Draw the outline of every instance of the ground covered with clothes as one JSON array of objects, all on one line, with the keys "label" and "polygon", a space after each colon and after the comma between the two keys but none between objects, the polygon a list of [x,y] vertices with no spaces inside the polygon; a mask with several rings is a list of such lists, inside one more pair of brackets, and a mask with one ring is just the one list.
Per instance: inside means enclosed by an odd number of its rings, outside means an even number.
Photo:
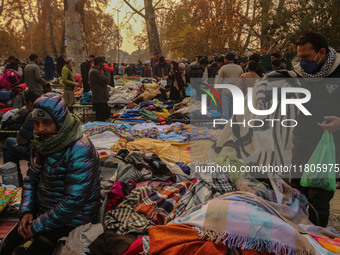
[{"label": "ground covered with clothes", "polygon": [[[197,167],[211,164],[213,162],[201,162],[216,148],[216,143],[223,133],[178,122],[168,125],[157,125],[153,123],[130,124],[88,123],[83,126],[83,131],[91,140],[99,151],[102,170],[102,193],[105,207],[102,214],[103,233],[94,240],[89,247],[91,254],[340,254],[340,237],[333,228],[323,228],[315,226],[307,219],[307,199],[277,176],[265,181],[258,180],[250,175],[231,176],[227,174],[196,172]],[[217,161],[235,165],[239,167],[244,164],[236,159],[220,155]]]},{"label": "ground covered with clothes", "polygon": [[[306,197],[286,183],[280,176],[272,176],[266,179],[260,179],[248,174],[212,173],[197,170],[214,164],[235,166],[238,170],[247,163],[253,162],[256,149],[253,140],[257,137],[265,137],[268,130],[262,130],[258,133],[246,128],[239,130],[219,130],[190,124],[190,114],[201,110],[198,103],[186,97],[181,101],[164,100],[162,88],[151,81],[142,82],[123,82],[111,92],[110,104],[119,105],[115,119],[121,123],[89,122],[82,126],[83,133],[92,141],[100,156],[102,196],[102,207],[98,217],[100,223],[81,226],[75,229],[64,239],[65,243],[57,254],[91,254],[95,255],[182,254],[240,254],[245,255],[256,254],[340,254],[340,238],[338,225],[326,228],[318,227],[312,224],[308,218]],[[0,210],[17,211],[20,204],[20,190],[0,185]],[[283,134],[287,139],[287,143],[277,145],[277,151],[284,156],[278,157],[275,153],[255,157],[256,161],[264,164],[269,161],[279,164],[289,162],[288,149],[291,142],[289,134]]]}]

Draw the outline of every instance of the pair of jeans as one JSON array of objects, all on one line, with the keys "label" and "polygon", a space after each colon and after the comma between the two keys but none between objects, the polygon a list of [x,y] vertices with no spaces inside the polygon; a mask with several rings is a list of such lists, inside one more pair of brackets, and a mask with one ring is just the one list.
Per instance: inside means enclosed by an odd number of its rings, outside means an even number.
[{"label": "pair of jeans", "polygon": [[233,109],[233,100],[232,95],[227,95],[223,94],[221,97],[222,105],[222,118],[228,120],[232,117]]},{"label": "pair of jeans", "polygon": [[30,160],[30,156],[31,146],[29,145],[18,145],[17,143],[17,139],[12,137],[8,137],[4,143],[3,148],[3,161],[4,163],[11,162],[15,163],[17,166],[19,185],[22,186],[23,182],[23,178],[20,167],[20,160],[24,160],[28,161]]}]

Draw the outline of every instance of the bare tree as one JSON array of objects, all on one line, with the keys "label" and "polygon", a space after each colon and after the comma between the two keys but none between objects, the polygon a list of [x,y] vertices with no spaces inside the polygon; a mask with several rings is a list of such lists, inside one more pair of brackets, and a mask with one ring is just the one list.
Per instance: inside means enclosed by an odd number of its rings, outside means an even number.
[{"label": "bare tree", "polygon": [[149,44],[150,54],[151,55],[154,53],[162,53],[161,49],[158,31],[156,22],[156,18],[155,11],[157,7],[162,0],[160,0],[155,4],[153,6],[153,0],[144,0],[144,6],[141,10],[137,10],[130,2],[129,0],[123,0],[130,8],[134,13],[132,14],[137,14],[139,15],[145,20],[146,24],[148,40]]}]

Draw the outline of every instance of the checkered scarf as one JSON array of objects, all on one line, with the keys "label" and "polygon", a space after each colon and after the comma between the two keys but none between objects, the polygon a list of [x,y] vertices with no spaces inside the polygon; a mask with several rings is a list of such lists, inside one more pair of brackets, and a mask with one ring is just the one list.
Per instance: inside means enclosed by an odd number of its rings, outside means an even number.
[{"label": "checkered scarf", "polygon": [[334,48],[329,47],[329,53],[327,54],[325,62],[319,72],[315,73],[316,74],[311,74],[304,72],[302,72],[303,78],[314,79],[318,79],[327,77],[336,59],[336,52]]}]

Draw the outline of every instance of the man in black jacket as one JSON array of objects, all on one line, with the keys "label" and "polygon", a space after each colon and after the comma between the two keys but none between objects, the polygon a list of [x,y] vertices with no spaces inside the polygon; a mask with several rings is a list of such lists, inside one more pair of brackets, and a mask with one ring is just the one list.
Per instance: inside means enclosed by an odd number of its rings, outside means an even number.
[{"label": "man in black jacket", "polygon": [[17,138],[11,137],[7,138],[3,146],[3,163],[12,162],[17,164],[18,176],[19,181],[19,185],[22,186],[23,181],[23,177],[20,168],[20,160],[24,160],[29,161],[30,157],[31,145],[31,141],[33,138],[33,134],[34,124],[33,119],[31,114],[34,101],[41,96],[36,92],[25,91],[24,96],[24,100],[26,107],[28,111],[25,121],[23,125],[20,129],[17,135]]},{"label": "man in black jacket", "polygon": [[83,85],[83,92],[89,92],[90,90],[89,76],[89,72],[95,56],[94,55],[90,55],[85,61],[81,63],[81,73]]},{"label": "man in black jacket", "polygon": [[212,78],[213,79],[215,78],[220,67],[219,68],[218,62],[218,58],[220,57],[215,57],[214,61],[209,65],[207,69],[208,69],[208,78]]},{"label": "man in black jacket", "polygon": [[[328,79],[331,78],[340,78],[340,54],[336,52],[333,48],[329,47],[327,40],[321,33],[311,32],[303,35],[297,42],[297,56],[292,62],[295,71],[301,79],[301,86],[311,92],[311,99],[304,105],[308,111],[313,115],[309,116],[300,113],[297,120],[298,124],[294,129],[292,159],[292,164],[298,166],[306,164],[314,151],[324,132],[323,128],[327,128],[327,126],[318,125],[326,120],[333,121],[326,116],[340,116],[340,86],[337,79]],[[300,178],[302,173],[298,173],[292,181],[292,185],[300,189],[307,197],[309,201],[315,208],[318,213],[320,226],[326,227],[328,223],[330,205],[329,203],[335,192],[319,188],[310,187],[306,188],[300,186]],[[336,152],[336,163],[340,164],[340,130],[333,129],[333,134]],[[311,221],[317,225],[317,217],[311,209],[309,215]]]},{"label": "man in black jacket", "polygon": [[110,117],[110,109],[107,102],[109,101],[109,91],[107,85],[111,84],[110,83],[110,74],[105,65],[104,66],[105,61],[103,57],[95,57],[94,60],[94,66],[90,69],[89,76],[90,86],[92,93],[92,102],[94,109],[96,113],[96,121],[104,121]]},{"label": "man in black jacket", "polygon": [[171,69],[171,64],[167,61],[165,60],[164,56],[162,56],[159,58],[159,62],[155,64],[154,70],[153,75],[154,73],[154,78],[158,80],[158,81],[163,80],[167,80],[169,77],[169,73]]}]

